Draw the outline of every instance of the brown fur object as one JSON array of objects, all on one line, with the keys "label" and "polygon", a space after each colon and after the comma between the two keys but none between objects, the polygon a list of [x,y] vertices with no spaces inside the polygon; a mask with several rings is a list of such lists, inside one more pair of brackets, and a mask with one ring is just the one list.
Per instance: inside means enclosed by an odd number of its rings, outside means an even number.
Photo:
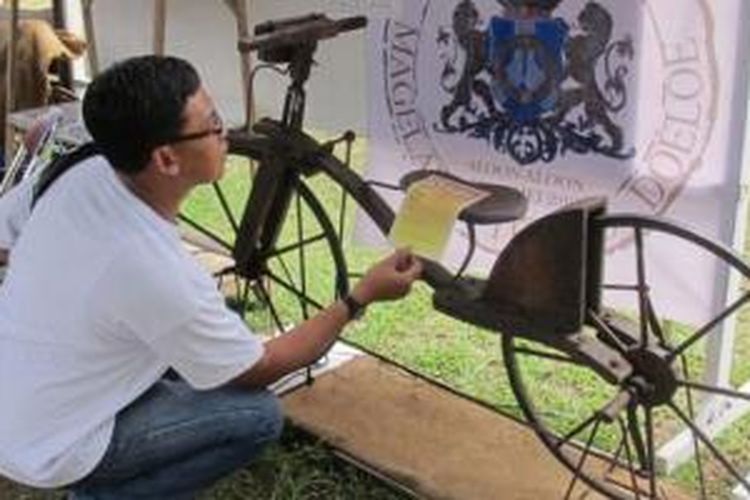
[{"label": "brown fur object", "polygon": [[[18,41],[16,55],[15,110],[21,110],[41,106],[48,103],[52,91],[52,87],[48,74],[53,61],[57,59],[71,60],[81,56],[85,52],[86,42],[70,32],[54,29],[47,21],[34,19],[19,21]],[[0,25],[0,97],[0,135],[4,136],[5,128],[6,75],[7,71],[7,47],[10,41],[9,27],[7,23]]]}]

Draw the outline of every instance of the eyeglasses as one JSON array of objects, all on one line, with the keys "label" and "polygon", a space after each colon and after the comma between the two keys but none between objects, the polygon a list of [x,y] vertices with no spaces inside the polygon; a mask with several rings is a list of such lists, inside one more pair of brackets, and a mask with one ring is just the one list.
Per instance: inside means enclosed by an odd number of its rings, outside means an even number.
[{"label": "eyeglasses", "polygon": [[214,135],[221,136],[225,136],[226,130],[223,120],[217,111],[214,110],[210,119],[212,126],[206,130],[185,134],[175,136],[160,140],[157,146],[164,145],[173,144],[196,140]]}]

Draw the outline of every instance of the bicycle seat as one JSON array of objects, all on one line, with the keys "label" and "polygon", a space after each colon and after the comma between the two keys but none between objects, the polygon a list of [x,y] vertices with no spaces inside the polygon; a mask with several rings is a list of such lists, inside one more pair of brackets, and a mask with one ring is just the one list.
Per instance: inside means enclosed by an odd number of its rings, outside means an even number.
[{"label": "bicycle seat", "polygon": [[527,205],[527,199],[521,192],[508,186],[470,182],[448,173],[435,170],[417,170],[404,175],[400,181],[400,187],[405,191],[414,183],[434,175],[440,176],[490,193],[489,196],[467,207],[461,211],[458,218],[466,223],[478,225],[495,224],[516,220],[522,217],[526,213]]}]

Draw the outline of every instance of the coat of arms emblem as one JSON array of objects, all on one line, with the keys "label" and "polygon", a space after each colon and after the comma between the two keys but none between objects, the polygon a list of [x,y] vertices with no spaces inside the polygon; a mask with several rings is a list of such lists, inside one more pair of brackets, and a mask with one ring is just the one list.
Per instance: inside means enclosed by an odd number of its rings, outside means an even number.
[{"label": "coat of arms emblem", "polygon": [[574,31],[565,19],[554,14],[562,0],[498,0],[503,11],[484,24],[473,0],[461,0],[454,9],[452,26],[439,29],[437,44],[444,65],[441,78],[442,88],[453,97],[442,109],[436,131],[489,140],[495,149],[523,165],[539,161],[548,162],[569,152],[580,154],[599,154],[615,158],[630,158],[635,152],[624,143],[622,126],[616,122],[616,114],[624,108],[628,100],[626,77],[634,58],[633,42],[630,37],[612,41],[614,19],[601,4],[591,0],[577,15]]}]

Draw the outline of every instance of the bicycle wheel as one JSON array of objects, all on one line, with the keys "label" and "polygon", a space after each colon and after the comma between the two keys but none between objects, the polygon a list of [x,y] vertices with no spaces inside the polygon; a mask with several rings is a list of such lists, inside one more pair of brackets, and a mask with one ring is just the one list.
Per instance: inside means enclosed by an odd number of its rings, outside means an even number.
[{"label": "bicycle wheel", "polygon": [[[221,181],[209,186],[201,186],[192,194],[181,214],[186,240],[193,245],[199,259],[204,261],[213,271],[231,307],[241,314],[254,332],[269,337],[288,330],[329,305],[348,291],[347,269],[339,237],[328,215],[333,208],[333,197],[328,197],[326,191],[333,189],[322,179],[309,184],[302,179],[298,180],[275,246],[266,253],[258,264],[259,273],[251,280],[236,269],[231,256],[242,214],[253,183],[253,170],[246,157],[230,156],[225,174]],[[322,198],[315,193],[322,193]]]},{"label": "bicycle wheel", "polygon": [[[503,353],[512,388],[525,416],[546,447],[574,474],[566,490],[567,498],[587,485],[612,498],[731,498],[732,488],[747,488],[750,459],[746,445],[750,432],[750,418],[727,419],[726,427],[717,426],[716,415],[720,413],[741,415],[750,403],[750,386],[735,388],[750,380],[750,367],[738,360],[750,352],[750,332],[740,323],[748,318],[750,268],[733,252],[682,227],[653,218],[614,215],[593,220],[595,231],[601,231],[608,245],[603,265],[602,308],[588,313],[587,327],[575,335],[594,336],[628,360],[634,370],[621,384],[609,383],[569,355],[536,342],[508,336],[503,337]],[[729,305],[722,299],[714,312],[690,325],[666,320],[676,301],[704,302],[709,295],[700,295],[713,284],[697,272],[696,262],[708,267],[729,286]],[[738,320],[730,385],[714,382],[711,374],[718,369],[707,360],[706,346]],[[678,271],[670,276],[666,263],[678,265]],[[666,290],[667,280],[678,287]]]}]

